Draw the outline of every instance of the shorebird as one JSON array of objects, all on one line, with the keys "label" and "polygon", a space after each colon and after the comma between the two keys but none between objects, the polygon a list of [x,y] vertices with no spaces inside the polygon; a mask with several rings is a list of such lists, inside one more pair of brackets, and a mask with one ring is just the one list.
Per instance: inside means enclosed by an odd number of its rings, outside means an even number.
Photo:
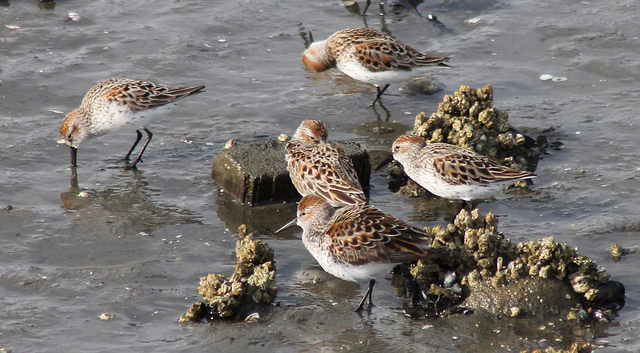
[{"label": "shorebird", "polygon": [[411,135],[402,135],[395,140],[392,146],[392,155],[381,163],[376,169],[376,171],[394,159],[401,163],[406,173],[410,178],[433,194],[442,198],[463,200],[467,202],[492,196],[507,185],[519,180],[535,178],[536,174],[526,171],[515,170],[499,164],[475,152],[456,145],[441,143],[426,143],[425,139],[419,136]]},{"label": "shorebird", "polygon": [[[70,146],[71,152],[71,163],[73,167],[77,167],[77,150],[80,143],[89,138],[95,136],[102,135],[130,124],[144,125],[155,114],[150,114],[149,109],[167,104],[202,90],[205,86],[172,87],[157,83],[126,78],[111,78],[95,84],[85,95],[80,106],[69,113],[60,126],[60,132],[66,144]],[[126,169],[134,169],[139,162],[153,135],[145,126],[136,130],[137,134],[136,140],[123,159],[127,161],[142,137],[141,129],[146,133],[147,139],[133,163],[127,165]]]},{"label": "shorebird", "polygon": [[291,226],[296,222],[303,230],[302,240],[308,250],[325,271],[341,279],[354,282],[369,281],[368,289],[356,311],[361,311],[367,299],[372,307],[372,293],[377,277],[385,275],[399,263],[416,261],[422,259],[432,259],[442,255],[443,249],[430,247],[431,237],[420,230],[392,216],[386,214],[368,205],[358,204],[335,208],[325,199],[317,195],[307,195],[298,203],[296,218],[286,226]]},{"label": "shorebird", "polygon": [[289,174],[294,185],[300,194],[304,196],[311,194],[316,194],[324,198],[333,206],[349,205],[366,202],[366,198],[351,160],[339,146],[327,143],[327,126],[320,120],[303,120],[291,140],[286,146],[286,157]]},{"label": "shorebird", "polygon": [[402,82],[419,75],[435,66],[450,67],[443,62],[449,61],[449,57],[441,57],[424,54],[401,42],[391,37],[369,28],[358,28],[337,31],[326,40],[314,42],[310,34],[310,46],[303,52],[302,59],[305,66],[312,71],[320,72],[335,67],[340,71],[354,79],[375,85],[377,92],[376,96],[371,106],[375,105],[391,83]]}]

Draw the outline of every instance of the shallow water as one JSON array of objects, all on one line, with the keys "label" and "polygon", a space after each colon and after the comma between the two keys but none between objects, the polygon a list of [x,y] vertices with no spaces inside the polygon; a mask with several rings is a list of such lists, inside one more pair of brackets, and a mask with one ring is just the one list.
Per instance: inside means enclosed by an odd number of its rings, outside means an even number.
[{"label": "shallow water", "polygon": [[[595,341],[604,353],[640,351],[639,254],[632,254],[615,263],[607,252],[612,241],[627,247],[640,247],[638,126],[636,108],[640,102],[640,28],[636,25],[640,12],[634,2],[429,1],[418,9],[435,13],[448,29],[438,29],[406,9],[387,7],[385,17],[377,16],[377,4],[370,7],[367,25],[387,31],[417,48],[452,57],[452,69],[435,71],[433,76],[444,88],[433,96],[407,95],[393,84],[383,100],[389,113],[367,107],[375,90],[333,71],[317,74],[306,71],[299,60],[304,44],[300,35],[302,23],[318,40],[342,28],[363,26],[363,18],[346,10],[339,1],[200,1],[60,1],[52,10],[39,9],[36,1],[0,1],[0,167],[0,204],[13,207],[0,212],[0,347],[16,352],[95,351],[388,351],[501,351],[541,347],[549,344],[516,323],[478,316],[416,320],[405,317],[389,283],[381,281],[376,287],[376,308],[362,317],[352,312],[362,292],[358,286],[324,274],[303,247],[296,229],[274,238],[268,231],[294,215],[292,204],[270,209],[247,209],[234,204],[210,178],[210,168],[218,150],[231,138],[242,142],[292,132],[303,118],[322,119],[330,126],[330,139],[354,138],[369,150],[387,151],[394,137],[410,129],[416,112],[434,112],[442,96],[465,84],[476,88],[489,83],[494,87],[496,107],[509,112],[511,124],[535,135],[551,127],[548,139],[561,141],[566,148],[552,151],[539,162],[534,195],[481,203],[480,208],[500,215],[500,230],[517,242],[551,235],[574,246],[607,268],[613,278],[627,285],[627,303],[613,324],[598,331]],[[80,147],[77,186],[70,176],[68,147],[57,144],[59,123],[96,81],[120,75],[172,84],[205,84],[206,92],[181,100],[149,126],[155,136],[138,171],[121,171],[116,160],[124,154],[135,136],[132,130],[91,139]],[[196,298],[198,278],[210,272],[231,272],[236,227],[245,222],[276,249],[280,304],[257,323],[180,326],[175,321]],[[420,227],[450,218],[446,200],[412,199],[390,193],[381,173],[373,176],[372,204]],[[547,336],[578,340],[581,333],[553,332]],[[540,81],[541,73],[568,78],[564,82]],[[371,131],[380,126],[393,128],[393,134],[376,134]],[[97,319],[102,311],[116,315],[110,322]],[[80,21],[64,21],[70,11],[80,14]],[[313,285],[314,276],[325,280]]]}]

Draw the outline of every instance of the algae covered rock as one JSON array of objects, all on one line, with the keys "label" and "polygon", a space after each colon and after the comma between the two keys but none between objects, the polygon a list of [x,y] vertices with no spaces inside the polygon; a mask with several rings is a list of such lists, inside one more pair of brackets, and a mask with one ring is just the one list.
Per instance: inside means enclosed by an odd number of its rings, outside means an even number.
[{"label": "algae covered rock", "polygon": [[233,274],[228,278],[221,274],[212,273],[201,278],[198,291],[204,300],[192,305],[190,309],[180,318],[178,322],[199,322],[204,319],[210,320],[219,319],[241,320],[260,307],[268,307],[275,299],[278,289],[275,277],[275,266],[273,250],[264,242],[254,238],[252,234],[246,234],[246,226],[242,225],[239,229],[240,238],[237,242],[235,247],[236,261]]},{"label": "algae covered rock", "polygon": [[624,306],[624,287],[620,282],[610,281],[610,275],[600,266],[574,248],[554,241],[553,237],[521,243],[513,243],[497,230],[498,220],[490,211],[485,217],[476,209],[470,212],[462,209],[451,224],[445,226],[427,227],[423,229],[434,236],[432,246],[449,249],[449,256],[426,262],[420,261],[411,265],[405,273],[409,274],[419,295],[412,293],[414,305],[428,311],[449,309],[453,305],[475,310],[482,309],[500,316],[523,316],[543,318],[549,317],[604,321],[610,320],[615,312]]}]

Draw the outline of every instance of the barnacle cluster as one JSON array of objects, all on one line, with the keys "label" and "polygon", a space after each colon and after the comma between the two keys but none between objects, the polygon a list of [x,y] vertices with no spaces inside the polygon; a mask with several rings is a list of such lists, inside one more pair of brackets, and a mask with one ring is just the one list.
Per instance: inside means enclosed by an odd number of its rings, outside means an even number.
[{"label": "barnacle cluster", "polygon": [[[426,232],[434,236],[432,247],[448,249],[449,254],[434,261],[419,261],[408,269],[425,296],[437,297],[441,303],[443,296],[451,302],[462,302],[462,306],[486,309],[497,314],[509,316],[559,314],[570,319],[601,319],[601,317],[581,317],[581,313],[592,313],[608,318],[624,304],[624,287],[621,283],[609,280],[610,276],[604,269],[572,247],[554,241],[552,236],[535,241],[513,243],[497,231],[498,219],[491,211],[485,217],[476,209],[470,212],[462,209],[451,225],[424,228]],[[451,273],[458,275],[460,279],[450,280]],[[449,296],[442,288],[451,288]],[[444,283],[440,288],[432,283]]]},{"label": "barnacle cluster", "polygon": [[246,226],[242,224],[239,228],[239,239],[235,246],[236,262],[233,274],[228,278],[221,274],[212,273],[200,278],[199,294],[203,297],[203,301],[197,302],[180,318],[179,322],[193,321],[198,322],[204,319],[211,320],[219,318],[235,320],[242,319],[259,306],[267,306],[273,302],[276,296],[278,289],[275,277],[274,251],[264,242],[254,238],[252,234],[246,234]]}]

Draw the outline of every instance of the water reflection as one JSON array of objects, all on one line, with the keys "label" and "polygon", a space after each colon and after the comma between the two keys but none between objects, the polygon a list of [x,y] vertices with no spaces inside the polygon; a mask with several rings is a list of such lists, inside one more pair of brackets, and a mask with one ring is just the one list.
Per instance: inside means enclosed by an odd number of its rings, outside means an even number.
[{"label": "water reflection", "polygon": [[217,210],[217,214],[219,218],[225,225],[225,229],[236,230],[241,224],[246,224],[248,232],[256,232],[260,234],[268,234],[276,238],[283,239],[290,239],[295,238],[300,231],[296,226],[277,234],[273,232],[289,221],[296,217],[297,202],[282,202],[256,206],[252,207],[244,206],[229,195],[223,191],[219,191],[216,198]]},{"label": "water reflection", "polygon": [[76,216],[72,222],[77,223],[95,223],[96,228],[104,227],[114,234],[136,234],[142,232],[150,233],[167,225],[184,224],[202,224],[201,216],[190,210],[173,205],[155,202],[152,195],[158,191],[150,188],[142,171],[137,170],[125,172],[116,176],[115,182],[93,189],[79,187],[77,170],[73,167],[70,182],[69,189],[61,193],[62,207],[67,214]]}]

